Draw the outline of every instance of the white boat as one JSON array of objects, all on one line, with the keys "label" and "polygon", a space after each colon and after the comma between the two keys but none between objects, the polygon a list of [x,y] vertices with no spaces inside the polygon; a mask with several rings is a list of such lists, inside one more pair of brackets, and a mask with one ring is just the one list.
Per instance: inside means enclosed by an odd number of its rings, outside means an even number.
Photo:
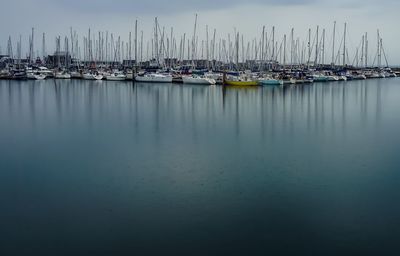
[{"label": "white boat", "polygon": [[82,78],[82,74],[78,71],[74,71],[72,72],[71,73],[71,78],[80,79]]},{"label": "white boat", "polygon": [[206,85],[215,85],[216,83],[216,81],[214,79],[200,76],[192,75],[194,76],[183,76],[182,79],[183,83],[185,84],[189,84]]},{"label": "white boat", "polygon": [[333,75],[329,75],[327,77],[329,82],[330,81],[338,81],[341,79],[337,76]]},{"label": "white boat", "polygon": [[316,82],[325,82],[329,81],[328,78],[329,77],[322,74],[314,74],[313,76],[312,74],[313,81]]},{"label": "white boat", "polygon": [[60,72],[56,72],[54,77],[57,79],[70,79],[71,77],[72,76],[68,73],[64,71]]},{"label": "white boat", "polygon": [[31,71],[27,71],[26,76],[27,74],[27,79],[35,79],[35,74]]},{"label": "white boat", "polygon": [[46,77],[46,75],[44,74],[34,74],[34,78],[37,80],[44,80]]},{"label": "white boat", "polygon": [[217,73],[209,72],[204,74],[204,77],[212,79],[216,81],[216,84],[223,84],[223,75],[221,73]]},{"label": "white boat", "polygon": [[106,76],[106,80],[115,81],[122,81],[126,80],[126,78],[127,76],[122,73],[123,72],[117,71],[111,74]]},{"label": "white boat", "polygon": [[135,77],[135,80],[138,82],[143,82],[162,83],[172,83],[172,77],[171,75],[167,75],[155,73],[148,73],[150,74],[145,74],[141,76],[139,75]]},{"label": "white boat", "polygon": [[42,66],[38,68],[38,72],[39,74],[43,74],[47,76],[45,77],[53,77],[54,75],[53,71],[48,69],[49,68],[45,67]]},{"label": "white boat", "polygon": [[33,69],[31,67],[27,67],[26,70],[26,75],[27,79],[35,79],[35,78],[34,74],[35,76]]},{"label": "white boat", "polygon": [[103,75],[99,74],[95,74],[94,77],[95,80],[101,80],[105,77]]},{"label": "white boat", "polygon": [[84,73],[82,77],[83,79],[88,80],[97,80],[94,78],[94,74],[90,73]]},{"label": "white boat", "polygon": [[82,79],[89,80],[101,80],[103,79],[103,75],[99,74],[88,73],[84,73],[82,77],[84,78]]},{"label": "white boat", "polygon": [[126,80],[133,80],[134,75],[133,77],[133,71],[132,70],[128,70],[126,74]]},{"label": "white boat", "polygon": [[363,74],[355,74],[353,78],[355,80],[364,80],[368,78]]},{"label": "white boat", "polygon": [[295,80],[291,78],[289,79],[285,79],[281,80],[284,85],[293,84],[293,80],[295,81],[297,80]]}]

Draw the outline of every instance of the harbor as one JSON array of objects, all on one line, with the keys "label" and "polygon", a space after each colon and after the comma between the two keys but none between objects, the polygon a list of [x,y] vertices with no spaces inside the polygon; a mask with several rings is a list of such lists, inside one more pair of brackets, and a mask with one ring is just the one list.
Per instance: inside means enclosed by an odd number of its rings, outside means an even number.
[{"label": "harbor", "polygon": [[[21,35],[15,48],[10,35],[7,44],[7,55],[0,55],[0,79],[32,80],[55,79],[74,79],[124,81],[159,83],[176,83],[206,85],[247,86],[280,86],[319,82],[390,78],[400,76],[400,69],[391,69],[379,29],[377,30],[376,45],[373,50],[367,33],[362,34],[359,45],[354,49],[350,49],[346,43],[350,36],[345,22],[343,34],[338,32],[338,25],[334,21],[329,47],[328,42],[327,29],[318,26],[313,30],[309,28],[306,39],[302,40],[295,33],[295,28],[291,29],[289,35],[284,34],[280,39],[273,25],[270,29],[264,25],[259,36],[247,42],[237,29],[226,38],[216,38],[217,31],[205,26],[206,39],[199,39],[198,33],[199,27],[196,13],[192,37],[174,32],[174,28],[166,29],[155,17],[153,33],[146,43],[143,37],[143,30],[139,31],[137,19],[126,43],[109,31],[93,31],[89,28],[87,35],[80,35],[71,28],[68,36],[56,38],[54,54],[46,55],[46,34],[42,33],[42,54],[40,55],[34,45],[35,31],[33,27],[29,37],[27,57],[23,58],[22,39]],[[17,49],[15,55],[13,50]]]}]

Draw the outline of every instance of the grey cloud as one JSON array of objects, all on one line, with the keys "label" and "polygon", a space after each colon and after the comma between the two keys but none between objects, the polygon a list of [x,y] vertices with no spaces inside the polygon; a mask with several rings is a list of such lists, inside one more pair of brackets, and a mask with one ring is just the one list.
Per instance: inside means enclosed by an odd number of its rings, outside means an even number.
[{"label": "grey cloud", "polygon": [[76,11],[91,13],[95,12],[104,14],[111,13],[131,13],[132,15],[149,14],[153,15],[160,14],[164,15],[168,13],[173,14],[186,11],[197,12],[197,11],[225,9],[241,5],[247,5],[251,4],[264,5],[303,5],[317,2],[314,0],[249,0],[245,1],[241,0],[197,0],[193,1],[181,0],[171,0],[167,1],[163,0],[144,0],[139,1],[125,0],[114,1],[106,0],[90,0],[82,1],[60,0],[62,1],[53,2],[52,5],[62,5],[63,8],[67,8]]}]

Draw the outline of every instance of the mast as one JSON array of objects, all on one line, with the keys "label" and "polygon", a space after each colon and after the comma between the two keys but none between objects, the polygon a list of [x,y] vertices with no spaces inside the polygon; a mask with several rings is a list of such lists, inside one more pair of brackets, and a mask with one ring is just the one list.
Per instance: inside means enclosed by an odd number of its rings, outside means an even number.
[{"label": "mast", "polygon": [[143,61],[143,29],[141,32],[141,36],[140,51],[140,68]]},{"label": "mast", "polygon": [[284,48],[283,61],[283,65],[285,69],[286,66],[286,33],[284,36]]},{"label": "mast", "polygon": [[243,60],[245,59],[244,52],[244,38],[242,33],[241,38],[241,51],[242,49],[241,57],[242,63],[246,62]]},{"label": "mast", "polygon": [[154,34],[155,32],[154,39],[154,48],[156,55],[156,59],[158,66],[159,64],[159,60],[158,43],[158,21],[156,16],[155,18],[155,29]]},{"label": "mast", "polygon": [[56,47],[57,57],[57,65],[59,69],[61,64],[60,61],[60,53],[61,55],[60,50],[60,44],[61,40],[60,35],[57,39]]},{"label": "mast", "polygon": [[321,62],[322,60],[322,65],[326,64],[325,63],[325,29],[323,29],[323,33],[322,46],[322,57]]},{"label": "mast", "polygon": [[195,62],[194,61],[196,49],[195,50],[196,46],[196,37],[197,21],[197,17],[198,17],[196,13],[195,16],[194,31],[192,41],[192,61],[193,67],[195,66]]},{"label": "mast", "polygon": [[89,55],[88,57],[89,61],[92,61],[91,46],[91,42],[90,35],[91,37],[90,33],[91,35],[90,30],[90,29],[89,27],[88,34],[88,51]]},{"label": "mast", "polygon": [[106,54],[105,58],[106,62],[109,61],[109,47],[108,43],[109,45],[108,41],[109,35],[108,31],[106,31],[106,44],[105,49],[106,47],[105,51],[106,49]]},{"label": "mast", "polygon": [[216,29],[214,29],[213,38],[212,54],[212,60],[216,59],[215,58],[215,52],[216,40],[215,42],[216,38]]},{"label": "mast", "polygon": [[20,69],[21,60],[21,56],[22,42],[22,37],[20,34],[19,43],[19,44],[17,48],[18,48],[18,69]]},{"label": "mast", "polygon": [[272,51],[271,60],[274,61],[275,57],[275,26],[273,26],[272,29]]},{"label": "mast", "polygon": [[347,27],[347,23],[344,23],[344,35],[343,39],[344,37],[343,42],[344,42],[343,45],[343,68],[346,64],[346,37]]},{"label": "mast", "polygon": [[138,43],[137,32],[138,25],[138,21],[136,19],[135,24],[135,66],[137,66],[137,61],[138,63],[137,59],[138,61],[137,55],[138,51],[137,53],[138,49],[137,47]]},{"label": "mast", "polygon": [[128,53],[129,55],[129,59],[131,62],[132,58],[132,32],[129,32],[129,45],[128,49],[129,53]]},{"label": "mast", "polygon": [[235,60],[236,64],[236,67],[239,72],[239,32],[237,32],[236,37],[236,61]]},{"label": "mast", "polygon": [[264,57],[264,48],[265,32],[265,26],[263,26],[262,36],[261,49],[261,63],[263,67]]},{"label": "mast", "polygon": [[209,71],[209,40],[208,29],[208,25],[206,25],[206,54],[207,68]]},{"label": "mast", "polygon": [[187,39],[187,49],[188,53],[187,51],[188,55],[188,60],[191,60],[190,51],[190,41],[191,40]]},{"label": "mast", "polygon": [[10,35],[8,40],[7,47],[7,53],[8,57],[11,57],[9,58],[14,59],[12,47],[12,42],[11,37]]},{"label": "mast", "polygon": [[315,56],[315,60],[314,65],[317,66],[318,66],[318,61],[319,45],[319,26],[317,26],[316,35],[316,41]]},{"label": "mast", "polygon": [[30,53],[29,57],[30,59],[30,63],[33,63],[34,53],[34,28],[32,28],[31,42],[30,49]]},{"label": "mast", "polygon": [[369,66],[368,65],[368,34],[366,31],[365,36],[365,67]]},{"label": "mast", "polygon": [[336,28],[336,21],[334,21],[333,35],[332,48],[332,66],[336,65],[335,64],[335,44]]},{"label": "mast", "polygon": [[365,37],[363,34],[362,39],[361,53],[360,66],[363,66],[364,60],[364,49],[365,41]]},{"label": "mast", "polygon": [[380,37],[379,28],[377,31],[377,63],[378,67],[381,67],[381,52],[380,41]]},{"label": "mast", "polygon": [[186,40],[186,33],[184,33],[182,43],[182,59],[180,60],[184,60],[185,56],[186,46],[185,48]]},{"label": "mast", "polygon": [[311,57],[311,28],[309,28],[308,35],[308,63],[307,61],[308,66],[310,65]]},{"label": "mast", "polygon": [[45,38],[45,33],[43,33],[42,42],[42,54],[43,62],[44,62],[46,54]]},{"label": "mast", "polygon": [[173,27],[171,27],[170,36],[170,46],[169,61],[170,67],[172,67],[172,63],[173,65],[172,61],[174,49],[173,50],[174,46],[173,41],[174,41],[173,36]]},{"label": "mast", "polygon": [[73,36],[72,27],[70,27],[70,34],[71,48],[71,54],[73,58],[74,56],[74,40]]},{"label": "mast", "polygon": [[292,28],[291,31],[291,62],[290,64],[293,69],[294,57],[294,28]]}]

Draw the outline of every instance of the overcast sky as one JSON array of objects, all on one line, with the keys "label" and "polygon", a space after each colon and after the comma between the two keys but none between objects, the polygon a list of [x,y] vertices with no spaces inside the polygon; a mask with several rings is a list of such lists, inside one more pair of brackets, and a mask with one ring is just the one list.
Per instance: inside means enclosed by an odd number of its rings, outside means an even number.
[{"label": "overcast sky", "polygon": [[14,46],[21,33],[23,40],[23,47],[27,48],[28,36],[32,26],[36,31],[35,49],[41,50],[41,35],[44,31],[47,36],[47,51],[51,52],[54,48],[54,42],[57,35],[68,35],[70,26],[81,34],[86,33],[89,27],[94,31],[109,31],[121,36],[123,40],[127,40],[129,31],[133,31],[134,20],[139,19],[139,30],[143,30],[146,38],[150,37],[155,15],[159,18],[160,25],[169,29],[173,25],[176,35],[186,34],[193,35],[194,16],[196,12],[199,16],[198,21],[199,36],[205,38],[205,26],[208,25],[210,29],[217,29],[217,36],[226,38],[228,33],[233,33],[235,28],[243,34],[246,40],[260,36],[264,24],[270,31],[272,26],[276,27],[277,37],[281,37],[285,34],[290,34],[291,27],[295,28],[296,37],[305,38],[309,27],[315,30],[317,25],[327,29],[327,49],[331,44],[333,21],[338,21],[338,35],[343,33],[343,23],[347,21],[349,32],[349,50],[352,57],[363,33],[369,32],[371,55],[375,55],[376,41],[376,30],[380,28],[384,46],[390,64],[400,64],[400,52],[399,48],[400,30],[398,26],[400,22],[400,1],[394,0],[335,0],[245,0],[198,0],[192,1],[176,0],[32,0],[9,0],[2,3],[2,11],[0,17],[0,45],[4,54],[6,48],[8,36],[12,37]]}]

